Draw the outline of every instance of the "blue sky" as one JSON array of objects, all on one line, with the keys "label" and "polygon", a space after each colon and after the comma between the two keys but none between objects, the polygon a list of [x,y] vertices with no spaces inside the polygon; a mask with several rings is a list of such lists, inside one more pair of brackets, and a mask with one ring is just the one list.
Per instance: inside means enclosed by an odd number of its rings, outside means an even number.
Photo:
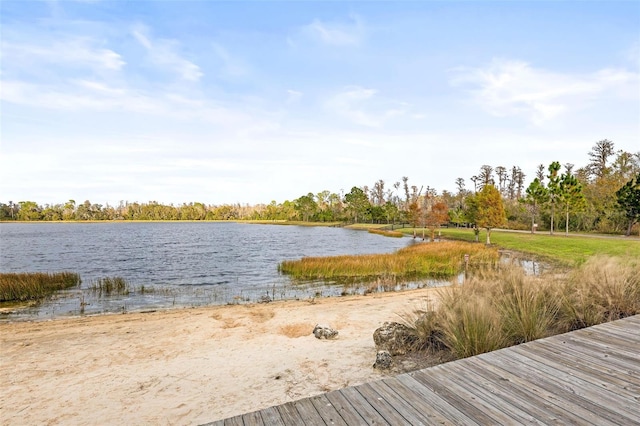
[{"label": "blue sky", "polygon": [[410,183],[454,191],[456,177],[471,178],[483,164],[521,167],[530,182],[537,164],[557,161],[585,165],[592,145],[603,138],[613,140],[617,149],[640,152],[640,1],[445,2],[175,1],[1,1],[1,102],[0,201],[55,203],[71,200],[116,204],[121,200],[172,203],[199,201],[209,204],[278,202],[327,189],[338,193],[382,179],[389,185],[407,175]]}]

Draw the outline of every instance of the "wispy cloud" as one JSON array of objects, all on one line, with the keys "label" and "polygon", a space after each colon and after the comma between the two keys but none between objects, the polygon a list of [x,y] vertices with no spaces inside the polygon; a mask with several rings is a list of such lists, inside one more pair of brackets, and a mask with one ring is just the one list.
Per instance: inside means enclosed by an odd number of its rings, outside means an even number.
[{"label": "wispy cloud", "polygon": [[217,56],[221,62],[221,72],[227,76],[236,77],[247,75],[248,73],[247,67],[242,64],[239,60],[231,55],[227,49],[218,43],[213,43],[213,49]]},{"label": "wispy cloud", "polygon": [[451,82],[454,86],[468,88],[473,100],[491,114],[497,116],[521,116],[538,125],[559,117],[569,111],[585,108],[606,93],[618,97],[632,96],[631,93],[637,93],[640,80],[638,74],[624,69],[606,68],[590,74],[574,74],[557,72],[535,68],[526,62],[507,60],[494,60],[489,66],[482,68],[459,68],[454,70]]},{"label": "wispy cloud", "polygon": [[299,102],[303,95],[303,93],[299,91],[289,89],[286,91],[287,95],[286,103],[289,104],[293,104]]},{"label": "wispy cloud", "polygon": [[325,107],[330,111],[343,117],[356,124],[369,127],[381,127],[389,118],[405,115],[408,105],[403,103],[382,98],[377,95],[377,90],[364,88],[359,86],[351,86],[345,88],[340,92],[336,94],[325,103]]},{"label": "wispy cloud", "polygon": [[37,63],[46,63],[61,66],[67,64],[78,66],[103,68],[109,70],[120,70],[126,63],[121,55],[112,50],[97,46],[97,42],[88,38],[71,38],[63,41],[49,42],[43,45],[15,42],[2,42],[2,56],[4,60],[9,59],[27,65]]},{"label": "wispy cloud", "polygon": [[139,24],[132,28],[131,33],[138,42],[147,50],[150,60],[156,65],[167,68],[176,73],[184,80],[196,82],[204,75],[199,66],[184,58],[179,53],[180,46],[178,41],[162,39],[152,39],[146,26]]},{"label": "wispy cloud", "polygon": [[317,19],[302,28],[302,33],[312,39],[325,44],[337,46],[357,46],[362,43],[366,35],[366,28],[362,19],[356,15],[351,15],[348,21],[344,22],[324,22]]}]

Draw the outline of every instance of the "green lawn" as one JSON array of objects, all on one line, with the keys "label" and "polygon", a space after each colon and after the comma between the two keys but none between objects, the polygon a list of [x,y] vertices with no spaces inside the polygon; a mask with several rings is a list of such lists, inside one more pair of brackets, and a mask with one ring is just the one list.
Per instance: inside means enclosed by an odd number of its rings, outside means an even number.
[{"label": "green lawn", "polygon": [[[536,255],[571,266],[581,265],[590,257],[599,254],[620,257],[628,257],[640,259],[640,240],[636,239],[613,238],[605,236],[581,236],[558,234],[552,236],[547,233],[538,233],[534,234],[499,231],[493,230],[491,234],[491,242],[499,247]],[[441,232],[443,237],[453,239],[471,241],[476,240],[472,229],[452,228],[443,228]],[[486,238],[486,233],[483,229],[480,233],[480,242],[484,242]],[[403,232],[412,233],[412,229],[406,227]]]}]

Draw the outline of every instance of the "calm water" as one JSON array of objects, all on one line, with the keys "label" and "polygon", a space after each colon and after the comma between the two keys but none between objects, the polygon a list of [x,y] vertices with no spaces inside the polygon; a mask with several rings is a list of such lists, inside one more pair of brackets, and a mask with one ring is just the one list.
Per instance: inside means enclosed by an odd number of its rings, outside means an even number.
[{"label": "calm water", "polygon": [[[68,271],[78,272],[83,280],[81,288],[62,292],[51,299],[36,306],[18,309],[3,315],[4,319],[48,318],[56,316],[152,309],[176,306],[191,306],[259,301],[261,298],[282,299],[337,295],[343,292],[363,292],[365,287],[354,286],[346,290],[330,283],[292,283],[288,277],[279,274],[277,267],[282,260],[314,256],[392,252],[413,242],[410,238],[397,239],[341,228],[253,225],[230,223],[64,223],[0,224],[0,272],[45,272]],[[101,277],[124,277],[134,289],[126,296],[101,296],[89,288]],[[418,286],[437,284],[427,280]]]}]

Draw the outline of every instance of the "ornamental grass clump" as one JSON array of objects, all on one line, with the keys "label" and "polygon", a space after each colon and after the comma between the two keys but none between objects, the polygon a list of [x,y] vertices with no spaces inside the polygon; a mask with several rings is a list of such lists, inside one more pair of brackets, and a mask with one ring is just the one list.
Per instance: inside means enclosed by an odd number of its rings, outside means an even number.
[{"label": "ornamental grass clump", "polygon": [[572,272],[569,278],[559,289],[560,311],[560,319],[563,328],[568,331],[622,318],[640,313],[640,261],[636,259],[625,259],[600,256],[595,256],[587,261],[582,267]]},{"label": "ornamental grass clump", "polygon": [[57,273],[0,273],[0,302],[13,301],[22,301],[40,299],[52,294],[56,291],[78,286],[81,282],[79,274],[71,272],[61,272]]},{"label": "ornamental grass clump", "polygon": [[[521,268],[510,265],[501,265],[497,268],[485,269],[476,274],[462,285],[445,288],[439,291],[438,303],[426,313],[423,309],[417,309],[412,316],[405,316],[407,325],[411,326],[421,340],[420,347],[447,351],[456,358],[467,357],[549,336],[622,318],[640,313],[640,260],[603,257],[594,257],[568,275],[554,276],[527,276]],[[435,335],[438,342],[432,341]]]},{"label": "ornamental grass clump", "polygon": [[464,255],[469,254],[469,267],[477,267],[481,265],[496,264],[498,260],[498,253],[496,249],[464,242],[417,243],[390,254],[358,255],[319,257],[307,257],[299,260],[283,261],[278,268],[281,273],[289,275],[296,279],[305,280],[364,281],[381,278],[399,280],[399,281],[430,277],[435,278],[444,278],[453,276],[464,269]]}]

